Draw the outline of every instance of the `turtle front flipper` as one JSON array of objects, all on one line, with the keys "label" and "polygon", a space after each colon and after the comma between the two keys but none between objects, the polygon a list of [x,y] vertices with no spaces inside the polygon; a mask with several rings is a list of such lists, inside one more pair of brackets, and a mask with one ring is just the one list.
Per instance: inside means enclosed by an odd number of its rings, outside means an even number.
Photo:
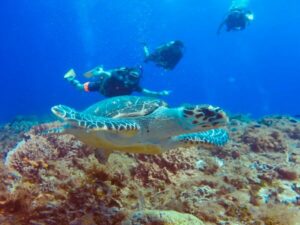
[{"label": "turtle front flipper", "polygon": [[104,131],[119,132],[122,134],[130,136],[134,135],[140,128],[139,124],[138,124],[132,119],[112,118],[100,117],[96,117],[92,115],[84,113],[81,113],[69,107],[62,105],[58,105],[51,108],[51,110],[56,116],[70,124],[75,127],[86,129],[87,131],[91,130],[92,131]]},{"label": "turtle front flipper", "polygon": [[226,144],[229,138],[227,131],[223,129],[214,129],[210,130],[196,133],[184,134],[178,136],[172,137],[172,141],[173,141],[180,145],[185,146],[195,146],[202,145],[206,146],[209,145],[218,146],[222,146]]}]

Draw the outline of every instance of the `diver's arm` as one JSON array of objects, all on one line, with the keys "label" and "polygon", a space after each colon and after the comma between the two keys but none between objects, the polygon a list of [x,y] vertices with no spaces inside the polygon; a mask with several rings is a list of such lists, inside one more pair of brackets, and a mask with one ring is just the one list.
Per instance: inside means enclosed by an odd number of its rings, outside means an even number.
[{"label": "diver's arm", "polygon": [[217,31],[217,35],[219,35],[220,34],[222,29],[224,25],[226,20],[224,20],[219,26]]},{"label": "diver's arm", "polygon": [[79,81],[75,79],[68,79],[66,80],[79,90],[84,90],[84,84],[83,84]]},{"label": "diver's arm", "polygon": [[87,78],[90,78],[97,77],[105,75],[109,75],[110,72],[109,71],[105,71],[103,66],[99,66],[95,68],[85,73],[84,72],[84,76]]},{"label": "diver's arm", "polygon": [[144,55],[146,59],[150,54],[149,49],[146,43],[144,42],[142,42],[143,45]]},{"label": "diver's arm", "polygon": [[144,45],[143,47],[144,53],[145,58],[147,58],[150,54],[148,46]]},{"label": "diver's arm", "polygon": [[98,79],[109,77],[111,76],[111,72],[107,71],[102,71],[102,72],[94,76]]},{"label": "diver's arm", "polygon": [[139,91],[143,94],[151,97],[167,96],[172,92],[170,91],[168,91],[166,90],[158,92],[149,90],[144,88],[143,88]]},{"label": "diver's arm", "polygon": [[148,46],[147,47],[146,43],[143,43],[143,46],[144,56],[146,60],[148,58],[150,54]]},{"label": "diver's arm", "polygon": [[84,85],[78,80],[74,78],[76,78],[76,74],[74,70],[75,69],[71,69],[64,75],[64,79],[65,79],[75,87],[79,90],[84,90]]}]

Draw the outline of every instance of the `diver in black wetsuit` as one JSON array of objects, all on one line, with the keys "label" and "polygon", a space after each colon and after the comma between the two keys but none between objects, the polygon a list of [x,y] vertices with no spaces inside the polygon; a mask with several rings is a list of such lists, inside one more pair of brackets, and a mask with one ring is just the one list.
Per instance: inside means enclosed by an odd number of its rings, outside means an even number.
[{"label": "diver in black wetsuit", "polygon": [[254,17],[252,12],[243,8],[234,8],[229,11],[224,20],[219,26],[217,33],[219,35],[224,25],[226,25],[226,31],[228,32],[233,31],[237,31],[244,30],[249,23],[249,22],[253,20]]},{"label": "diver in black wetsuit", "polygon": [[144,62],[146,63],[150,61],[154,62],[157,66],[161,67],[167,70],[171,70],[175,68],[175,67],[179,62],[183,56],[183,52],[184,46],[183,42],[182,42],[178,40],[174,41],[171,41],[157,48],[151,53],[150,53],[148,48],[144,43],[144,53],[145,57]]},{"label": "diver in black wetsuit", "polygon": [[65,75],[64,78],[78,89],[83,90],[87,92],[99,92],[106,97],[110,97],[124,95],[129,95],[135,92],[139,92],[145,95],[154,97],[161,96],[165,96],[170,94],[170,91],[163,91],[159,92],[151,91],[147,89],[140,87],[140,82],[142,75],[142,67],[128,68],[130,67],[122,67],[106,71],[101,67],[96,67],[96,68],[84,74],[88,78],[93,78],[93,81],[87,82],[82,84],[81,82],[75,79],[76,75],[73,69],[69,70]]}]

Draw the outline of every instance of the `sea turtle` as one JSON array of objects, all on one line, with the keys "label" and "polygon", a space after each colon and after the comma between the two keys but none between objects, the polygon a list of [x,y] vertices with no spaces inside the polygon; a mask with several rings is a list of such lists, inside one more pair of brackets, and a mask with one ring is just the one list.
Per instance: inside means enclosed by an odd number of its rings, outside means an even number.
[{"label": "sea turtle", "polygon": [[131,153],[157,154],[179,146],[204,145],[213,145],[222,146],[228,141],[228,135],[226,130],[219,128],[227,124],[228,118],[224,112],[218,107],[214,107],[210,105],[187,105],[175,108],[169,108],[165,102],[159,99],[155,98],[139,96],[118,96],[101,101],[91,106],[82,112],[79,112],[67,106],[61,105],[56,105],[51,108],[52,112],[59,118],[65,121],[63,128],[63,132],[72,134],[87,145],[94,147],[103,149],[107,156],[113,151],[121,151]]}]

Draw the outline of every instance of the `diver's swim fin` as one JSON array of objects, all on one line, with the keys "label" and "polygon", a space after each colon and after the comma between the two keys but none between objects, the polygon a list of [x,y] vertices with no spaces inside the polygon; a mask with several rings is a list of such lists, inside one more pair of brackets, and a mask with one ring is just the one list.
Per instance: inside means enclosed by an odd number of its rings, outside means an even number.
[{"label": "diver's swim fin", "polygon": [[100,74],[104,72],[105,72],[104,69],[104,67],[103,66],[99,66],[95,68],[94,68],[91,70],[85,73],[84,74],[85,77],[87,78],[91,78]]},{"label": "diver's swim fin", "polygon": [[70,69],[64,76],[65,79],[74,79],[76,77],[76,73],[75,73],[74,69]]}]

